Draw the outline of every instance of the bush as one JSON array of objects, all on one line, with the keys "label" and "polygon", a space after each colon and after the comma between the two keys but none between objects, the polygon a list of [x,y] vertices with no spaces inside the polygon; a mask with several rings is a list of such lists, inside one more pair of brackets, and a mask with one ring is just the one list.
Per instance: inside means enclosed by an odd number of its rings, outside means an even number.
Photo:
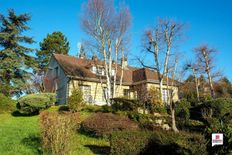
[{"label": "bush", "polygon": [[51,106],[51,105],[55,103],[56,99],[55,94],[53,93],[43,93],[39,94],[32,94],[25,96],[22,97],[18,100],[17,107],[22,114],[28,115],[39,114],[39,111],[42,110],[46,109]]},{"label": "bush", "polygon": [[65,155],[69,153],[72,139],[71,139],[75,130],[78,129],[80,121],[79,114],[80,113],[68,113],[61,115],[55,112],[42,112],[40,115],[40,124],[42,140],[43,148],[50,154],[55,155],[59,154],[61,155]]},{"label": "bush", "polygon": [[0,93],[0,113],[8,112],[12,112],[15,108],[15,102],[11,99],[8,97],[7,97],[4,95]]},{"label": "bush", "polygon": [[124,116],[120,116],[110,113],[95,113],[82,122],[81,127],[82,131],[83,131],[91,136],[101,137],[105,137],[110,135],[113,131],[124,130],[136,130],[138,129],[138,125],[134,122],[132,121],[128,118]]},{"label": "bush", "polygon": [[68,106],[67,105],[63,105],[59,107],[58,111],[61,112],[69,112],[70,110]]},{"label": "bush", "polygon": [[140,154],[140,153],[146,146],[148,144],[149,138],[151,135],[151,133],[150,132],[138,131],[116,131],[118,132],[113,132],[110,138],[110,145],[111,149],[110,151],[112,155],[133,155]]},{"label": "bush", "polygon": [[191,117],[193,117],[195,119],[201,120],[205,120],[206,117],[212,117],[219,118],[226,114],[230,112],[232,108],[232,99],[230,98],[217,98],[219,99],[214,99],[207,101],[206,101],[199,105],[191,109]]},{"label": "bush", "polygon": [[212,147],[211,144],[212,144],[210,140],[209,140],[208,147],[209,154],[228,154],[232,153],[232,113],[228,113],[226,114],[220,118],[207,118],[207,126],[205,134],[206,138],[208,139],[212,139],[211,138],[212,133],[223,133],[223,146],[216,146]]},{"label": "bush", "polygon": [[68,105],[71,111],[79,111],[84,105],[84,101],[82,91],[79,89],[75,89],[72,91],[72,95],[70,97],[69,95],[68,101]]},{"label": "bush", "polygon": [[157,130],[154,132],[145,132],[141,131],[129,132],[126,131],[116,132],[113,133],[110,139],[111,150],[111,154],[129,155],[130,154],[140,154],[144,155],[163,154],[207,154],[206,149],[206,142],[203,136],[198,134],[192,134],[184,132],[178,133],[176,133],[168,131]]},{"label": "bush", "polygon": [[178,102],[177,101],[175,108],[176,112],[176,116],[180,118],[180,121],[184,122],[182,123],[184,124],[188,124],[190,116],[190,114],[189,110],[191,107],[191,103],[186,100],[182,100]]},{"label": "bush", "polygon": [[112,99],[111,100],[111,105],[113,110],[116,111],[136,111],[138,107],[141,107],[141,105],[138,100],[125,98],[114,98]]}]

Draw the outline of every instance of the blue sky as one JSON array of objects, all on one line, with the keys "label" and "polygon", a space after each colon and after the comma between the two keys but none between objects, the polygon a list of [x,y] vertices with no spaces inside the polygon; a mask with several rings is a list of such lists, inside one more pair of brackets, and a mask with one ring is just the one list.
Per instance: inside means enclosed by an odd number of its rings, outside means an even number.
[{"label": "blue sky", "polygon": [[[216,60],[216,65],[218,69],[222,70],[225,75],[232,81],[232,13],[231,9],[232,5],[232,1],[228,0],[151,0],[123,0],[130,8],[133,19],[133,23],[130,31],[132,39],[130,47],[130,52],[134,55],[138,55],[141,51],[141,37],[145,28],[154,25],[156,20],[158,17],[165,18],[172,18],[181,22],[186,23],[187,27],[185,31],[185,41],[179,45],[179,50],[185,53],[184,59],[188,59],[193,57],[192,50],[201,44],[206,43],[210,46],[218,50],[218,54]],[[85,35],[80,26],[80,16],[81,6],[84,0],[15,0],[0,0],[0,12],[6,15],[7,9],[12,8],[18,13],[29,13],[32,15],[32,19],[29,23],[31,30],[25,33],[28,35],[33,36],[36,43],[31,47],[39,48],[39,42],[45,38],[47,34],[56,31],[61,31],[66,35],[70,43],[71,49],[69,54],[74,55],[77,53],[77,43],[80,42]]]}]

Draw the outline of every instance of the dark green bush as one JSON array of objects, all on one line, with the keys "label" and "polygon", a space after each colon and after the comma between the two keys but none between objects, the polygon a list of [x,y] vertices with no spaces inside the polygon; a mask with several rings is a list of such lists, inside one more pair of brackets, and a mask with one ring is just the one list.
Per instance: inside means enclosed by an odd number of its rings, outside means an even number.
[{"label": "dark green bush", "polygon": [[150,132],[138,131],[116,131],[118,132],[113,132],[111,136],[110,137],[110,143],[111,151],[110,151],[112,155],[135,155],[140,154],[141,151],[145,148],[149,141],[149,136],[150,138],[151,134]]},{"label": "dark green bush", "polygon": [[[209,154],[231,154],[232,152],[232,113],[228,113],[226,114],[220,118],[206,118],[206,122],[207,126],[205,134],[206,138],[209,139],[208,146],[208,150]],[[211,138],[212,133],[223,133],[223,146],[216,146],[212,147]]]},{"label": "dark green bush", "polygon": [[176,133],[169,131],[157,130],[154,132],[145,132],[141,131],[129,132],[126,131],[116,132],[113,133],[110,139],[111,150],[111,154],[122,155],[132,155],[136,154],[147,155],[162,154],[160,155],[173,154],[207,154],[206,149],[206,142],[203,136],[198,134],[192,133],[188,133],[184,132]]},{"label": "dark green bush", "polygon": [[15,108],[15,102],[11,99],[8,97],[7,97],[4,95],[0,93],[0,113],[8,112],[12,112]]},{"label": "dark green bush", "polygon": [[70,111],[69,107],[67,105],[63,105],[59,107],[58,111],[61,112],[66,112]]},{"label": "dark green bush", "polygon": [[183,124],[187,124],[189,122],[190,114],[189,110],[191,107],[191,103],[186,100],[182,100],[178,102],[177,101],[175,108],[176,112],[176,116],[180,118],[180,122],[181,120]]},{"label": "dark green bush", "polygon": [[199,105],[195,107],[191,108],[191,117],[194,119],[201,120],[205,120],[206,117],[212,117],[219,118],[226,114],[230,112],[232,108],[232,99],[230,98],[216,98],[218,99],[214,99],[207,101],[206,101]]},{"label": "dark green bush", "polygon": [[162,104],[155,104],[151,102],[147,102],[146,105],[146,109],[149,110],[150,113],[155,113],[153,112],[158,113],[167,113],[167,111],[166,107]]},{"label": "dark green bush", "polygon": [[104,137],[110,135],[113,131],[124,130],[136,130],[138,129],[138,125],[125,116],[121,116],[110,113],[95,113],[89,117],[81,123],[81,130],[91,136],[102,137]]},{"label": "dark green bush", "polygon": [[26,115],[30,115],[39,114],[39,111],[42,110],[46,109],[51,106],[51,105],[55,103],[56,99],[55,94],[53,93],[42,93],[40,94],[32,94],[25,96],[22,97],[18,100],[17,107],[22,114]]},{"label": "dark green bush", "polygon": [[111,105],[113,110],[118,111],[136,111],[138,107],[141,107],[141,103],[138,100],[125,98],[114,98],[112,99],[111,100]]}]

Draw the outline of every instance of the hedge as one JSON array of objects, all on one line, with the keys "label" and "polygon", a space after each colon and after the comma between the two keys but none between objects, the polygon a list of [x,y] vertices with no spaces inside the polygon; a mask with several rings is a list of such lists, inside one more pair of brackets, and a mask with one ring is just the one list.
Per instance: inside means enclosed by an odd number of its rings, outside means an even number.
[{"label": "hedge", "polygon": [[195,133],[188,133],[184,132],[176,133],[169,131],[157,130],[154,132],[135,131],[131,132],[126,131],[114,132],[112,135],[110,139],[111,153],[113,155],[132,155],[136,154],[147,155],[159,154],[163,155],[168,154],[207,154],[206,147],[206,141],[203,136]]},{"label": "hedge", "polygon": [[40,94],[33,94],[27,95],[22,97],[18,100],[17,107],[20,111],[22,113],[28,115],[38,114],[40,110],[41,110],[45,109],[49,107],[56,102],[56,97],[54,93],[42,93]]}]

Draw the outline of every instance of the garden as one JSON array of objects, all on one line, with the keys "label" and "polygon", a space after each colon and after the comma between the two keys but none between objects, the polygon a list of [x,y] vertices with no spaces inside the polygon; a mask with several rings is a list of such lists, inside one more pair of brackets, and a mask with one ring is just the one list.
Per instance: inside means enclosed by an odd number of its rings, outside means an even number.
[{"label": "garden", "polygon": [[[169,109],[155,104],[144,109],[141,103],[135,100],[124,98],[116,98],[111,100],[112,105],[100,107],[86,104],[81,97],[81,95],[77,95],[81,91],[76,91],[76,95],[74,94],[70,96],[68,105],[58,106],[53,105],[55,100],[55,95],[51,93],[32,94],[20,98],[16,102],[1,94],[0,131],[1,140],[0,141],[0,154],[60,154],[64,155],[69,154],[133,154],[140,154],[144,155],[151,154],[230,154],[232,150],[232,125],[231,118],[232,98],[221,98],[206,100],[193,106],[186,98],[175,103],[176,121],[179,132],[172,131],[171,127],[171,119]],[[218,133],[216,132],[224,133],[224,145],[211,147],[211,133]]]}]

